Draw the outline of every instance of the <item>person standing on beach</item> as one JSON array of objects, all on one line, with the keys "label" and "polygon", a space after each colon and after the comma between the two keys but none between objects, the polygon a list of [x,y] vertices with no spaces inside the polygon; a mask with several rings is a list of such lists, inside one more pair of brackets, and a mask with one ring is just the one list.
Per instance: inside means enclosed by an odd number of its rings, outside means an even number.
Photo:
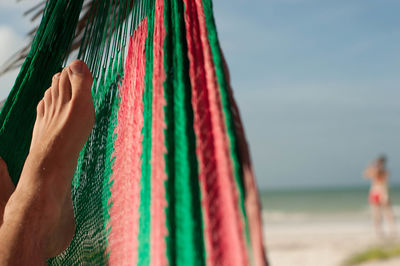
[{"label": "person standing on beach", "polygon": [[392,235],[396,234],[395,218],[391,206],[389,194],[388,181],[389,174],[386,168],[386,157],[382,155],[369,165],[364,172],[364,177],[371,180],[371,185],[369,195],[369,202],[371,207],[372,213],[373,218],[376,231],[379,236],[383,236],[382,220],[382,216],[385,216],[389,224]]}]

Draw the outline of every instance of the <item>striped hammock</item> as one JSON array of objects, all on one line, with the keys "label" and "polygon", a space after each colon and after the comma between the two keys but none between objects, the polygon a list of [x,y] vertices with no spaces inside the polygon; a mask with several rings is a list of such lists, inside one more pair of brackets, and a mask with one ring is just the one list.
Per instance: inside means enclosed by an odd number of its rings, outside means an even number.
[{"label": "striped hammock", "polygon": [[93,73],[94,81],[92,89],[96,112],[96,123],[88,140],[80,154],[72,185],[72,192],[76,223],[76,232],[71,244],[62,254],[47,261],[52,265],[266,265],[262,235],[259,199],[242,125],[229,82],[228,71],[220,48],[210,0],[95,0],[87,3],[82,0],[46,0],[43,17],[13,88],[0,114],[0,156],[7,162],[12,180],[16,184],[29,149],[37,104],[51,83],[51,77],[67,63],[68,58],[77,57],[85,61]]}]

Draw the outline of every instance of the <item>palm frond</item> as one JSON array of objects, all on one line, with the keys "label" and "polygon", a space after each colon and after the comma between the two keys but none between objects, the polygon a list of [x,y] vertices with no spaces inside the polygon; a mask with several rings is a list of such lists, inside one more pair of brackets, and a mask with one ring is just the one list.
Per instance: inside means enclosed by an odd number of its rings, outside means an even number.
[{"label": "palm frond", "polygon": [[[10,71],[18,68],[22,65],[30,50],[31,45],[38,28],[36,24],[27,34],[28,40],[25,46],[18,51],[15,52],[0,68],[0,76]],[[75,37],[72,44],[71,49],[69,53],[71,53],[79,48],[82,41],[83,35],[84,30],[89,18],[91,6],[96,3],[96,0],[86,0],[82,8],[79,21],[76,30]],[[23,15],[26,16],[30,16],[30,21],[35,22],[42,17],[46,4],[46,0],[42,0],[34,6],[25,11]],[[115,4],[118,5],[120,1],[116,1]],[[15,0],[19,2],[23,0]]]}]

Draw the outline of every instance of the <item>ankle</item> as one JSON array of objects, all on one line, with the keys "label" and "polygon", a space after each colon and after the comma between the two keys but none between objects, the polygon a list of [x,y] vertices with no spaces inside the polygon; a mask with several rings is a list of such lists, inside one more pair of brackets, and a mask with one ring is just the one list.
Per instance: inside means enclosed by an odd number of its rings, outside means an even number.
[{"label": "ankle", "polygon": [[49,222],[55,219],[59,211],[59,206],[57,206],[52,192],[46,186],[30,187],[26,188],[19,186],[10,198],[5,208],[4,215],[4,223],[17,223],[29,230],[30,230],[39,238],[46,234],[49,229],[48,226]]},{"label": "ankle", "polygon": [[43,220],[39,212],[35,212],[36,207],[28,204],[15,204],[20,200],[16,197],[10,200],[5,209],[3,223],[0,229],[0,238],[2,243],[9,243],[0,251],[12,264],[25,265],[44,265],[46,258],[46,230],[42,225]]},{"label": "ankle", "polygon": [[57,202],[64,199],[70,188],[68,184],[70,178],[69,175],[73,175],[76,163],[69,165],[70,163],[65,161],[61,154],[55,156],[55,154],[38,151],[31,151],[26,160],[19,183],[19,186],[26,188],[27,192],[32,192],[36,193],[38,190],[47,200],[51,200]]}]

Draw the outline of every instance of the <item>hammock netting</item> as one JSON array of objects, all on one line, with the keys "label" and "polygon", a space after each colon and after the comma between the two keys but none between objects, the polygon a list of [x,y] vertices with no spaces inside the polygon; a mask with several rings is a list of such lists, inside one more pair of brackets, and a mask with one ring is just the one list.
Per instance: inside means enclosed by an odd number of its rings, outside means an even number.
[{"label": "hammock netting", "polygon": [[[86,61],[93,75],[94,81],[92,91],[96,112],[96,122],[92,132],[80,154],[71,189],[76,223],[76,232],[71,244],[62,254],[47,261],[52,265],[266,265],[262,234],[259,199],[242,125],[229,82],[228,72],[218,41],[211,0],[98,0],[88,3],[81,0],[47,0],[42,18],[30,50],[0,115],[0,155],[7,163],[12,180],[16,185],[29,149],[33,125],[36,117],[36,106],[51,83],[51,79],[67,62],[73,48],[79,45],[79,52],[71,55]],[[86,17],[83,24],[79,22],[83,13]],[[79,44],[73,41],[80,36]]]}]

